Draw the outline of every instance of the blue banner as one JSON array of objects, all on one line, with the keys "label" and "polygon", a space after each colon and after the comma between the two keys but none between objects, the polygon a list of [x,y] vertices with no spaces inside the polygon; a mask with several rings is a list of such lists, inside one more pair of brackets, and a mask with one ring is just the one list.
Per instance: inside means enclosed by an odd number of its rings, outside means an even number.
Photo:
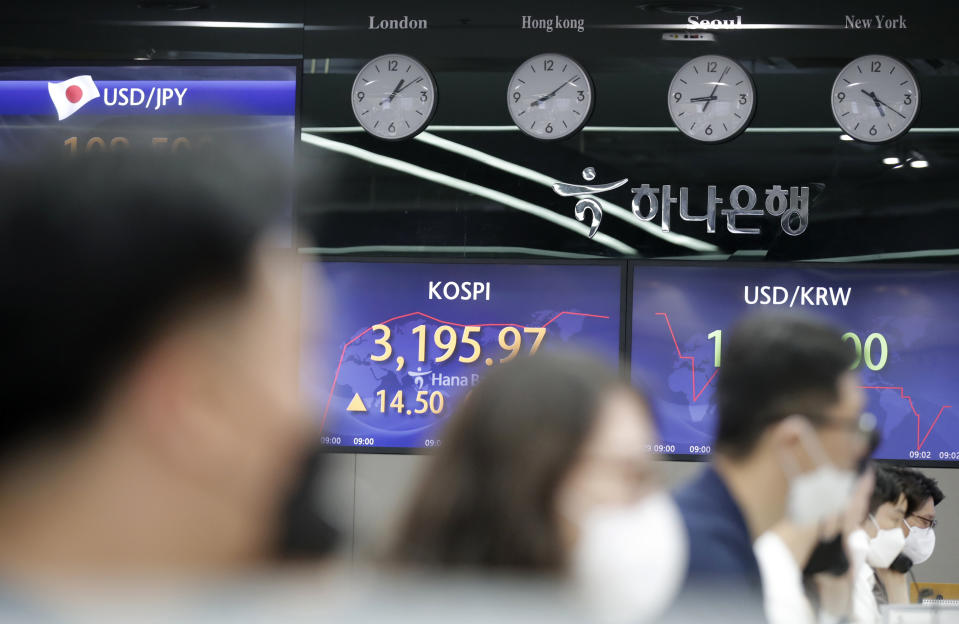
[{"label": "blue banner", "polygon": [[[74,115],[82,116],[151,115],[239,115],[294,116],[296,104],[296,81],[266,80],[220,81],[214,80],[98,80],[94,71],[92,75],[100,96],[85,104]],[[48,82],[35,80],[0,81],[0,115],[50,115],[56,118],[57,112],[48,89]]]}]

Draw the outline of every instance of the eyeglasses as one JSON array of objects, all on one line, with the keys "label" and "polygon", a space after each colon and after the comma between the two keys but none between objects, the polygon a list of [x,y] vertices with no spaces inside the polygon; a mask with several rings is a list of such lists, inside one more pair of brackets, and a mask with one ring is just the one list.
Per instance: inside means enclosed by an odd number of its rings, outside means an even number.
[{"label": "eyeglasses", "polygon": [[928,518],[917,514],[913,514],[908,518],[914,518],[926,523],[927,526],[923,527],[915,527],[918,528],[930,528],[934,529],[937,525],[937,520],[933,518]]}]

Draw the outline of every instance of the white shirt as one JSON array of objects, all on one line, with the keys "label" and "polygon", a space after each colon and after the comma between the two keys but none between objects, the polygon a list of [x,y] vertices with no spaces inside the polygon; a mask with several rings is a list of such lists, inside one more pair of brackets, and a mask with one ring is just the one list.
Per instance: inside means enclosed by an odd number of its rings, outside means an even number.
[{"label": "white shirt", "polygon": [[858,624],[878,624],[881,618],[879,608],[873,591],[875,586],[876,580],[874,568],[863,562],[855,573],[855,579],[853,589],[853,620]]},{"label": "white shirt", "polygon": [[812,607],[804,592],[801,569],[781,537],[773,531],[767,531],[754,542],[754,550],[759,566],[762,583],[765,615],[770,624],[815,624],[817,620]]}]

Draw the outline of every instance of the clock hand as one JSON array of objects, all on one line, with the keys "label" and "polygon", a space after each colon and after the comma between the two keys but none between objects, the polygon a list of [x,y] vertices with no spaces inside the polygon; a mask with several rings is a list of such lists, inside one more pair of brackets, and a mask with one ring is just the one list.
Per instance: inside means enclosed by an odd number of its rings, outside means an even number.
[{"label": "clock hand", "polygon": [[530,104],[530,108],[531,108],[540,103],[548,100],[555,96],[559,90],[560,90],[565,86],[572,83],[581,77],[578,75],[573,78],[567,81],[565,81],[561,84],[555,89],[549,93],[539,98]]},{"label": "clock hand", "polygon": [[409,83],[395,91],[395,94],[398,94],[411,86],[420,82],[423,80],[423,77],[420,77],[415,80]]},{"label": "clock hand", "polygon": [[884,102],[874,95],[873,96],[876,102],[884,106],[904,119],[907,117],[901,113]]},{"label": "clock hand", "polygon": [[396,86],[392,92],[388,97],[381,100],[380,105],[381,105],[385,102],[392,102],[395,97],[400,90],[406,79],[400,79]]},{"label": "clock hand", "polygon": [[876,96],[874,92],[868,92],[863,89],[860,89],[863,93],[872,98],[875,105],[879,111],[881,116],[884,117],[885,115],[880,102]]},{"label": "clock hand", "polygon": [[707,100],[703,108],[704,113],[712,99],[714,99],[715,93],[719,85],[730,68],[727,66],[724,70],[719,79],[715,83],[712,91],[709,96],[711,99]]},{"label": "clock hand", "polygon": [[702,96],[704,97],[690,98],[689,102],[698,102],[709,101],[718,99],[717,96]]}]

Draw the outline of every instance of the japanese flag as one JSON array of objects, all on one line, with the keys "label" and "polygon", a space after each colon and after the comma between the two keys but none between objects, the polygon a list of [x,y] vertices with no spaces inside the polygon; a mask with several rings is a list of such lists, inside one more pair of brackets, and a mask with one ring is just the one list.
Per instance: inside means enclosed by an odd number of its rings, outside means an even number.
[{"label": "japanese flag", "polygon": [[57,83],[48,83],[48,90],[59,117],[60,121],[72,115],[90,101],[100,97],[99,91],[90,75],[82,75]]}]

